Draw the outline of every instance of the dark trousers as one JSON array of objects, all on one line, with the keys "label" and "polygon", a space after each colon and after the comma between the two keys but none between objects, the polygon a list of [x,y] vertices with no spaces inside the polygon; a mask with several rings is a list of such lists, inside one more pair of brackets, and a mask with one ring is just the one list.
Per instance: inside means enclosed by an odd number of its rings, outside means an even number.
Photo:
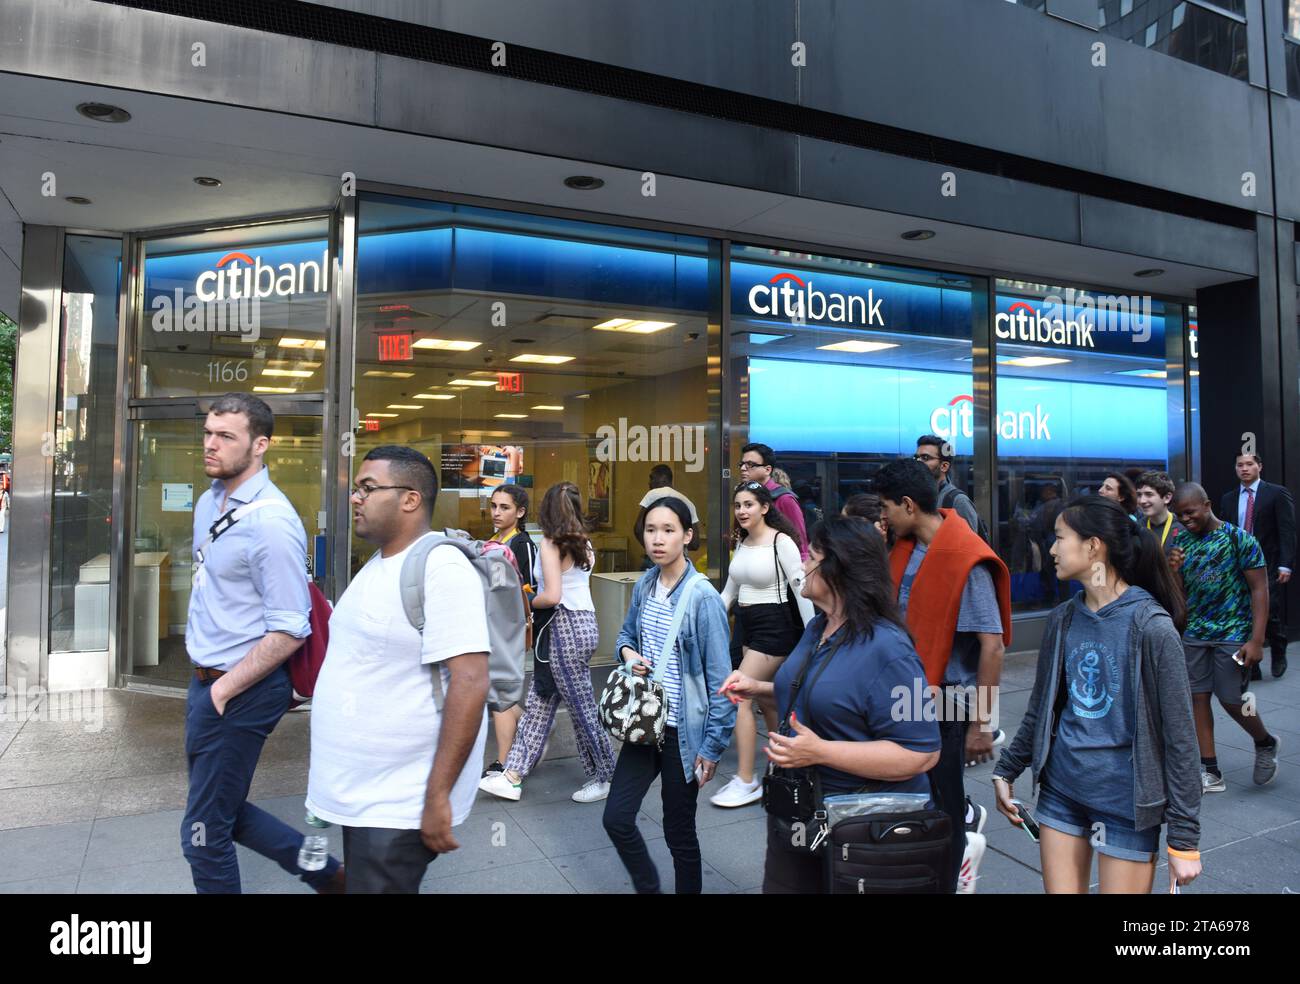
[{"label": "dark trousers", "polygon": [[1268,568],[1269,607],[1266,636],[1271,655],[1275,658],[1280,656],[1285,657],[1287,646],[1285,595],[1287,585],[1278,583],[1278,572],[1276,567]]},{"label": "dark trousers", "polygon": [[955,894],[965,847],[965,802],[964,777],[965,737],[970,722],[961,720],[939,722],[941,745],[939,761],[929,773],[934,789],[937,808],[948,814],[952,823],[952,833],[950,883],[945,892]]},{"label": "dark trousers", "polygon": [[296,864],[304,835],[272,815],[246,802],[262,746],[288,707],[292,691],[287,665],[280,667],[229,702],[220,716],[211,702],[210,685],[191,678],[187,698],[185,744],[189,773],[188,802],[180,830],[182,850],[191,867],[196,892],[239,894],[241,887],[235,844],[239,843],[276,862],[284,870],[318,889],[330,882],[340,864],[333,856],[321,871],[305,872]]},{"label": "dark trousers", "polygon": [[762,889],[762,894],[827,894],[825,863],[820,852],[816,855],[807,853],[795,854],[784,844],[782,835],[778,832],[770,816],[767,821],[767,842]]},{"label": "dark trousers", "polygon": [[418,894],[420,883],[429,865],[438,855],[424,845],[418,829],[394,829],[344,826],[343,831],[344,858],[347,866],[346,894]]},{"label": "dark trousers", "polygon": [[636,817],[647,792],[657,775],[662,774],[663,830],[674,864],[676,894],[699,894],[702,890],[702,860],[695,823],[699,787],[693,776],[688,783],[683,773],[676,729],[666,728],[662,751],[650,746],[625,743],[619,753],[603,815],[604,827],[631,877],[637,894],[655,894],[661,892],[659,875],[636,823]]}]

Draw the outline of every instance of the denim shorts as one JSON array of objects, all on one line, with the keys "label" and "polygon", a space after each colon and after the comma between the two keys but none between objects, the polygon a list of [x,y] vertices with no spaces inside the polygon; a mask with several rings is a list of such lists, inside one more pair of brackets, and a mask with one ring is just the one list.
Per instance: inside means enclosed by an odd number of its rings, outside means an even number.
[{"label": "denim shorts", "polygon": [[1132,820],[1095,810],[1057,792],[1045,785],[1041,785],[1034,813],[1040,824],[1069,835],[1088,838],[1098,853],[1124,860],[1146,863],[1152,860],[1159,848],[1160,825],[1138,832]]}]

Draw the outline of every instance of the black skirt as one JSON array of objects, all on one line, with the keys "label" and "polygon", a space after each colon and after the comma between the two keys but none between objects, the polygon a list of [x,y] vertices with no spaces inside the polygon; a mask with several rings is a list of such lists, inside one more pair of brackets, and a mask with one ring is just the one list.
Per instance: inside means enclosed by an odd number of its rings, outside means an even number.
[{"label": "black skirt", "polygon": [[796,629],[792,622],[787,607],[779,603],[737,606],[737,616],[743,635],[744,647],[775,657],[787,657],[798,642],[803,628]]}]

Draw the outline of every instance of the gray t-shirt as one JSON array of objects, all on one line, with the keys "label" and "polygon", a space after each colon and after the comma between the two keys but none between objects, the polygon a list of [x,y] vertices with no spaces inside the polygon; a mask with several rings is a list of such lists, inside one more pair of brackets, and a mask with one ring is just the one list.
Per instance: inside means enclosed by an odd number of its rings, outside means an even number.
[{"label": "gray t-shirt", "polygon": [[950,505],[968,524],[974,532],[979,532],[979,519],[977,511],[972,501],[965,493],[959,490],[946,478],[938,485],[939,500],[942,505],[945,492],[949,489],[956,489],[956,495],[952,497]]},{"label": "gray t-shirt", "polygon": [[[976,633],[1003,633],[1000,610],[992,577],[984,564],[978,564],[972,569],[963,589],[951,654],[945,673],[944,683],[966,687],[975,685],[978,671],[980,644]],[[905,616],[912,580],[916,575],[928,549],[927,545],[917,542],[910,557],[900,586],[899,599],[900,612]]]}]

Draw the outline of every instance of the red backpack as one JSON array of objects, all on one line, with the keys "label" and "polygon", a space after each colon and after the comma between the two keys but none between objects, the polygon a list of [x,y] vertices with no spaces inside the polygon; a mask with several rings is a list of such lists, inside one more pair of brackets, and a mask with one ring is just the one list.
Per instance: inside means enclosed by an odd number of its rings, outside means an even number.
[{"label": "red backpack", "polygon": [[289,658],[288,663],[293,692],[291,706],[302,704],[313,696],[318,677],[327,652],[329,635],[328,625],[332,612],[332,607],[329,601],[312,580],[308,584],[311,607],[309,619],[310,634]]}]

